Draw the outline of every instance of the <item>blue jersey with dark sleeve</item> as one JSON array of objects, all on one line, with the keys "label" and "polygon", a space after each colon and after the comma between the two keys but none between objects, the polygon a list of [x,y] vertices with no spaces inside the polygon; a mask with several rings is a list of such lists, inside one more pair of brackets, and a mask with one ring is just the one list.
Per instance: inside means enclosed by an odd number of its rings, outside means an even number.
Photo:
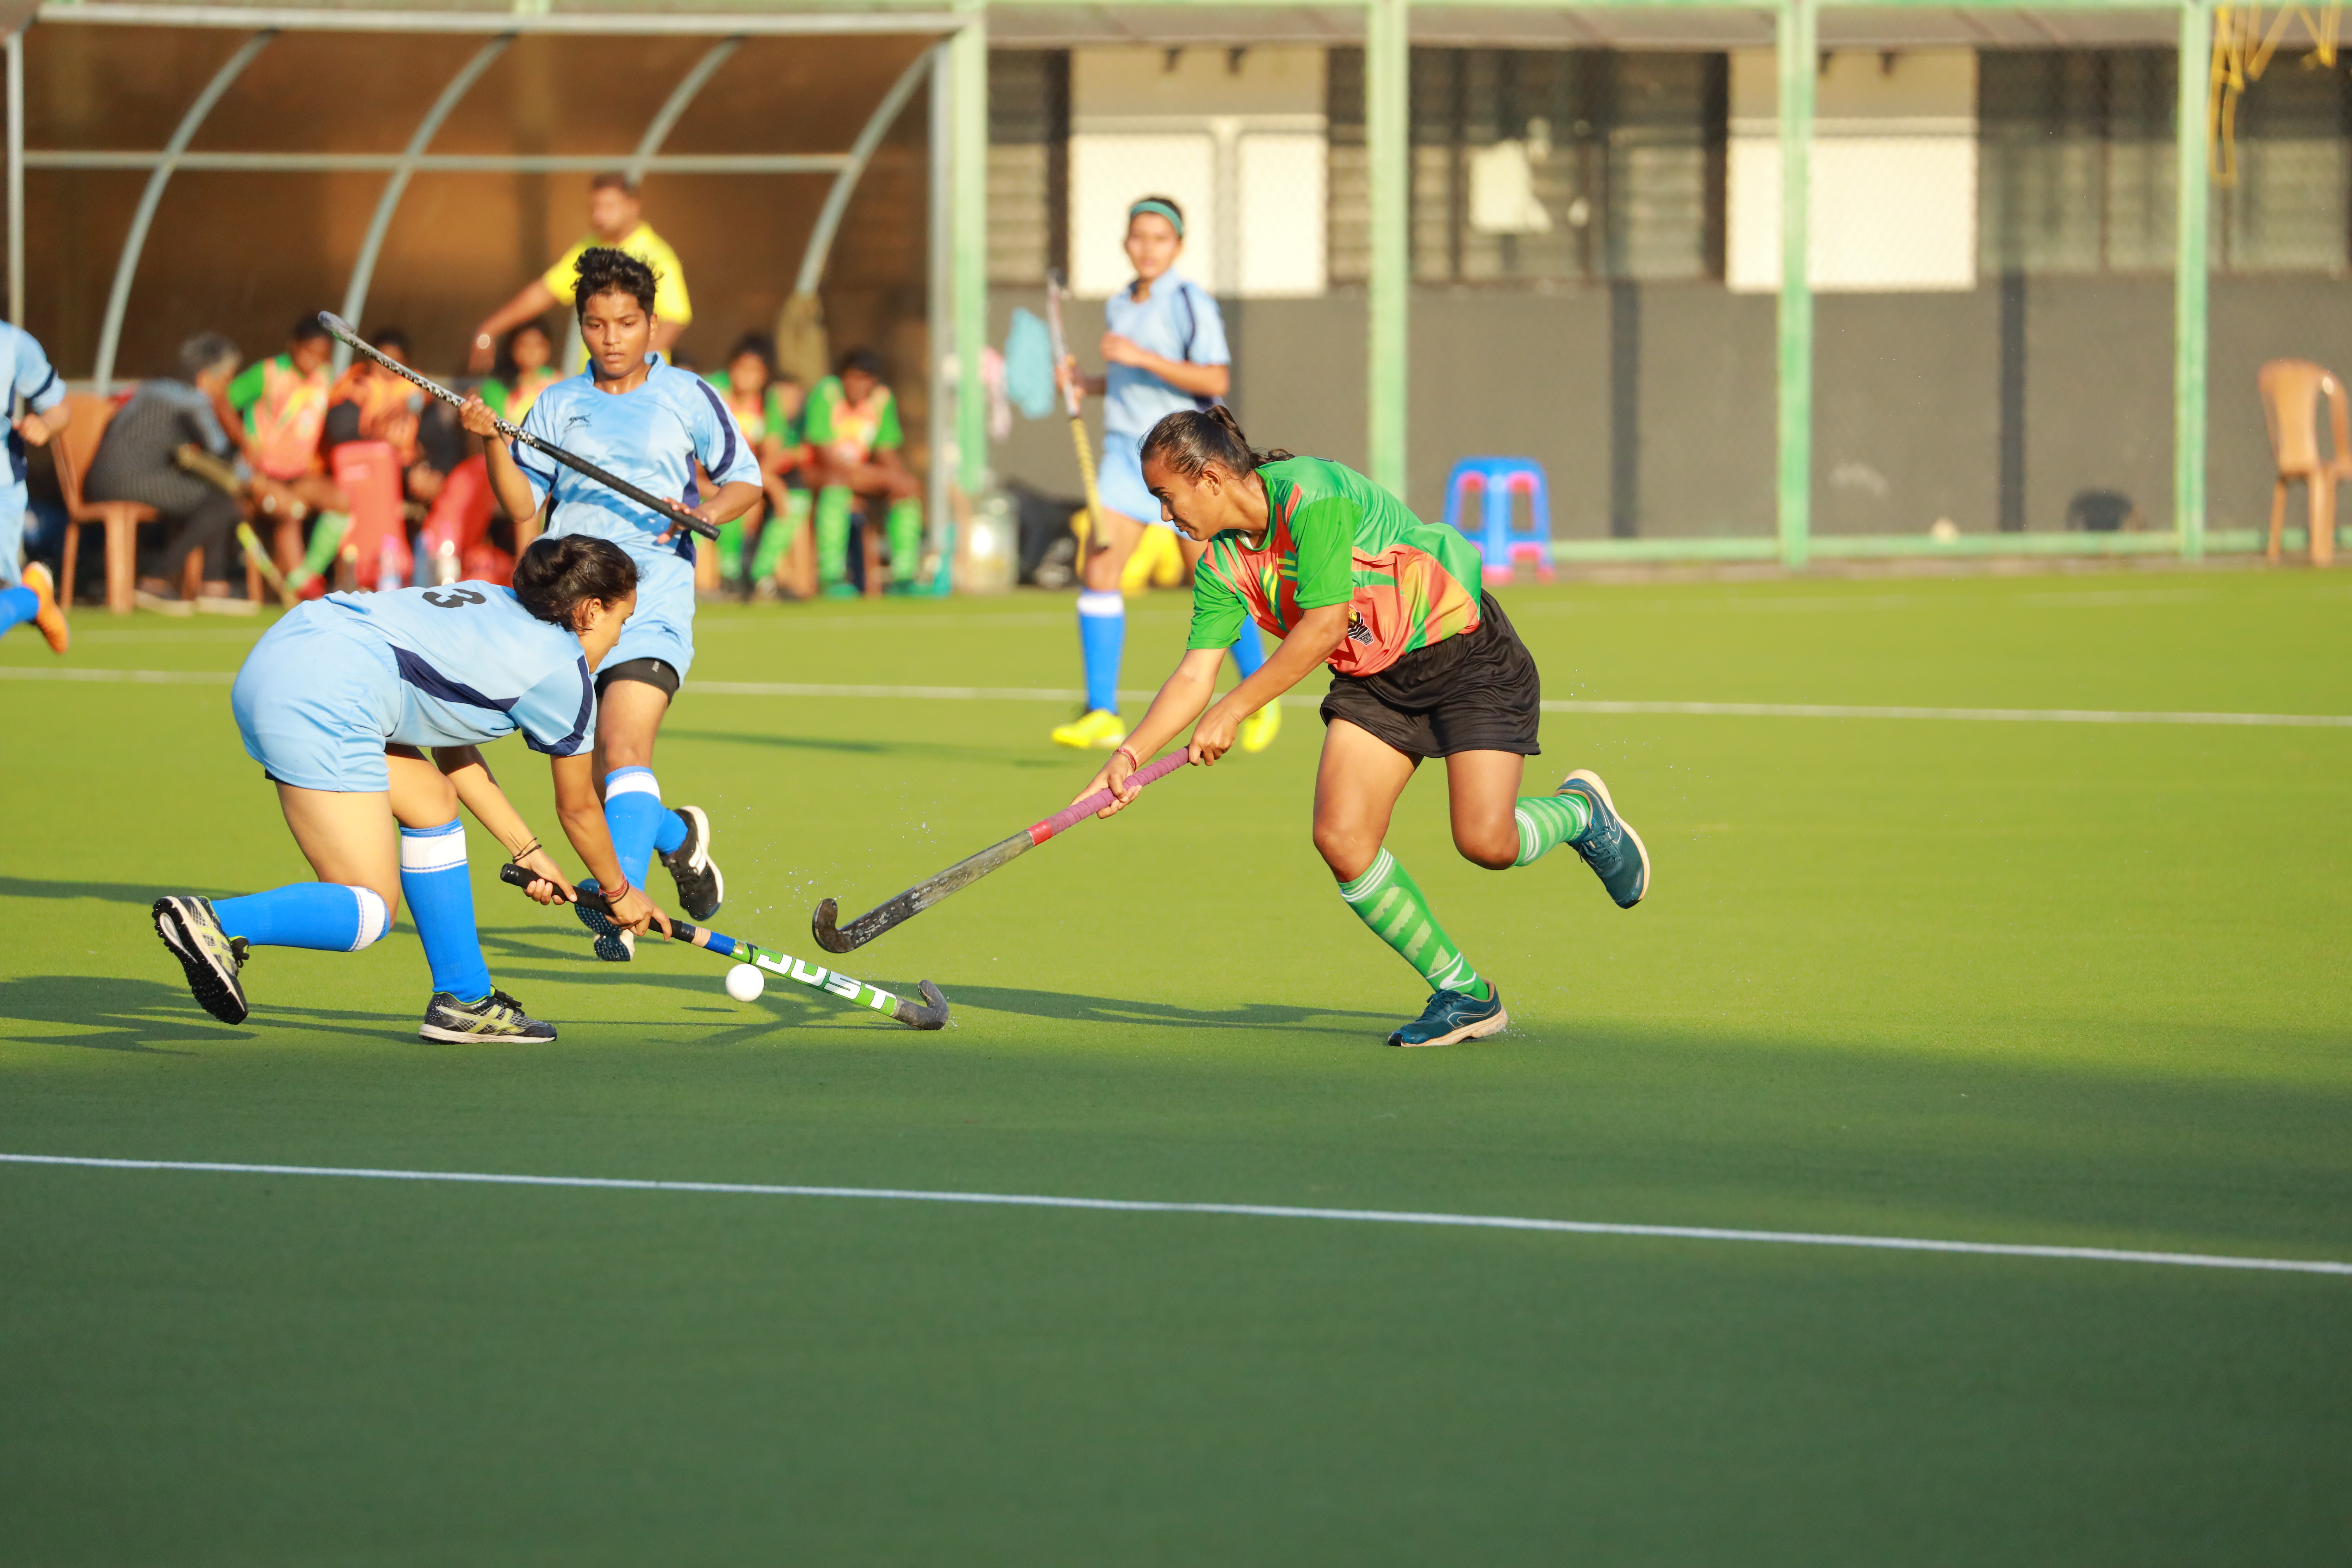
[{"label": "blue jersey with dark sleeve", "polygon": [[311,613],[324,628],[388,648],[400,678],[400,715],[385,741],[421,747],[478,744],[520,731],[530,749],[560,757],[580,753],[593,746],[595,695],[590,670],[576,635],[530,615],[509,587],[471,580],[436,588],[414,588],[367,595],[329,594]]},{"label": "blue jersey with dark sleeve", "polygon": [[[1232,361],[1222,316],[1213,297],[1171,268],[1152,283],[1148,300],[1135,300],[1131,287],[1114,293],[1104,304],[1107,329],[1166,359],[1202,365],[1225,365]],[[1181,410],[1206,408],[1215,402],[1181,390],[1147,369],[1111,363],[1106,370],[1105,428],[1107,432],[1141,437],[1163,416]]]},{"label": "blue jersey with dark sleeve", "polygon": [[[8,394],[22,397],[29,410],[37,413],[50,411],[64,400],[66,389],[38,340],[11,323],[0,322],[0,383]],[[22,481],[26,478],[27,465],[25,442],[11,426],[6,437],[13,481]]]},{"label": "blue jersey with dark sleeve", "polygon": [[[679,370],[656,358],[645,383],[627,394],[605,394],[586,373],[558,383],[540,395],[521,424],[523,429],[656,495],[698,504],[693,467],[698,458],[714,484],[761,482],[756,455],[742,438],[738,424],[713,389],[698,375]],[[517,440],[509,449],[540,502],[553,495],[546,531],[551,534],[589,533],[618,542],[643,567],[663,555],[692,559],[693,537],[683,529],[667,544],[654,542],[672,522]]]}]

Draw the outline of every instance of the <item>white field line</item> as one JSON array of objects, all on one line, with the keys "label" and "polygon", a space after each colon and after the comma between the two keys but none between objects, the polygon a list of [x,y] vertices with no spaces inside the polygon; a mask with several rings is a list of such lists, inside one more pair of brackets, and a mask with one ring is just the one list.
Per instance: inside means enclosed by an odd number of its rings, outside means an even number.
[{"label": "white field line", "polygon": [[[1549,700],[1541,702],[1543,711],[1591,715],[1628,715],[2309,728],[2352,728],[2352,715],[2190,711],[2037,709],[1642,700]],[[710,695],[820,699],[1037,701],[1067,704],[1082,700],[1085,693],[1076,689],[842,684],[691,680],[687,689]],[[155,684],[228,685],[234,673],[37,667],[0,667],[0,679]],[[1301,695],[1284,698],[1286,706],[1318,707],[1320,696]],[[1148,701],[1155,693],[1140,689],[1120,691],[1122,700]]]},{"label": "white field line", "polygon": [[0,1153],[0,1163],[110,1169],[792,1197],[840,1198],[1059,1209],[1414,1225],[1418,1226],[1996,1256],[2244,1270],[2352,1276],[2352,1262],[1888,1237],[1544,1219],[1512,1216],[1255,1205],[808,1185],[470,1173]]}]

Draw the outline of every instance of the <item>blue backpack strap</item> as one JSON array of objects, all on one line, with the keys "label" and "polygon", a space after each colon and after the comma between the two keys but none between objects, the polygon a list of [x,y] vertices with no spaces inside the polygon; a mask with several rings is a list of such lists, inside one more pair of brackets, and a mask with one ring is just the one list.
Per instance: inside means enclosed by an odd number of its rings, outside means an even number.
[{"label": "blue backpack strap", "polygon": [[[1184,310],[1184,328],[1181,356],[1187,363],[1192,363],[1198,328],[1198,313],[1191,297],[1192,285],[1188,279],[1179,279],[1177,297]],[[1222,398],[1195,395],[1192,399],[1197,408],[1204,411],[1222,403]]]}]

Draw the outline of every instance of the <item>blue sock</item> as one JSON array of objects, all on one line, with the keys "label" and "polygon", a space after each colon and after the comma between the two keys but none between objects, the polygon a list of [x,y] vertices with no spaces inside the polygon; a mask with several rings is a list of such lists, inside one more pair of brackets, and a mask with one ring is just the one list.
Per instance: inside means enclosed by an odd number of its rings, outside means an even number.
[{"label": "blue sock", "polygon": [[687,824],[679,813],[666,808],[657,821],[654,847],[656,851],[665,855],[676,852],[684,843],[687,837]]},{"label": "blue sock", "polygon": [[1244,620],[1231,649],[1241,678],[1244,680],[1265,664],[1266,657],[1265,644],[1260,628],[1254,621]]},{"label": "blue sock", "polygon": [[17,625],[32,619],[37,612],[38,599],[30,588],[20,586],[0,589],[0,635]]},{"label": "blue sock", "polygon": [[401,887],[425,951],[434,988],[469,1005],[488,997],[493,986],[479,944],[462,819],[454,818],[445,825],[425,829],[400,828]]},{"label": "blue sock", "polygon": [[649,767],[629,766],[614,770],[606,775],[605,819],[621,868],[633,887],[643,888],[655,847],[665,842],[672,850],[684,841],[684,821],[661,805],[657,780]]},{"label": "blue sock", "polygon": [[1118,711],[1118,691],[1123,651],[1125,620],[1123,597],[1118,591],[1087,591],[1078,595],[1077,605],[1086,677],[1087,706],[1090,710]]},{"label": "blue sock", "polygon": [[257,894],[215,901],[214,910],[226,932],[255,946],[285,946],[324,951],[359,951],[383,937],[390,926],[389,912],[382,898],[371,889],[321,882],[292,884]]}]

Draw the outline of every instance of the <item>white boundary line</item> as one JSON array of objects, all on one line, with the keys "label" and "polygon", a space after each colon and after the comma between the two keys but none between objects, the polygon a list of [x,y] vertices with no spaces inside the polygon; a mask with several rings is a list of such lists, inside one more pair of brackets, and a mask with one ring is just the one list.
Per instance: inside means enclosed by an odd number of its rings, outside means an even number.
[{"label": "white boundary line", "polygon": [[[1553,700],[1541,702],[1543,711],[1578,714],[2214,726],[2352,729],[2352,715],[2140,710],[2058,710],[1684,701]],[[695,680],[687,689],[704,694],[753,697],[1076,702],[1086,694],[1075,689],[749,682]],[[234,673],[95,668],[70,667],[0,667],[0,679],[154,684],[229,685]],[[1286,697],[1287,706],[1318,707],[1320,696]],[[1126,690],[1121,700],[1146,700],[1155,694],[1147,690]]]},{"label": "white boundary line", "polygon": [[1160,1213],[1387,1224],[2048,1258],[2352,1277],[2352,1262],[1818,1233],[1559,1220],[1496,1215],[852,1187],[170,1161],[0,1152],[0,1163],[92,1168],[771,1196],[821,1197],[1138,1213]]}]

